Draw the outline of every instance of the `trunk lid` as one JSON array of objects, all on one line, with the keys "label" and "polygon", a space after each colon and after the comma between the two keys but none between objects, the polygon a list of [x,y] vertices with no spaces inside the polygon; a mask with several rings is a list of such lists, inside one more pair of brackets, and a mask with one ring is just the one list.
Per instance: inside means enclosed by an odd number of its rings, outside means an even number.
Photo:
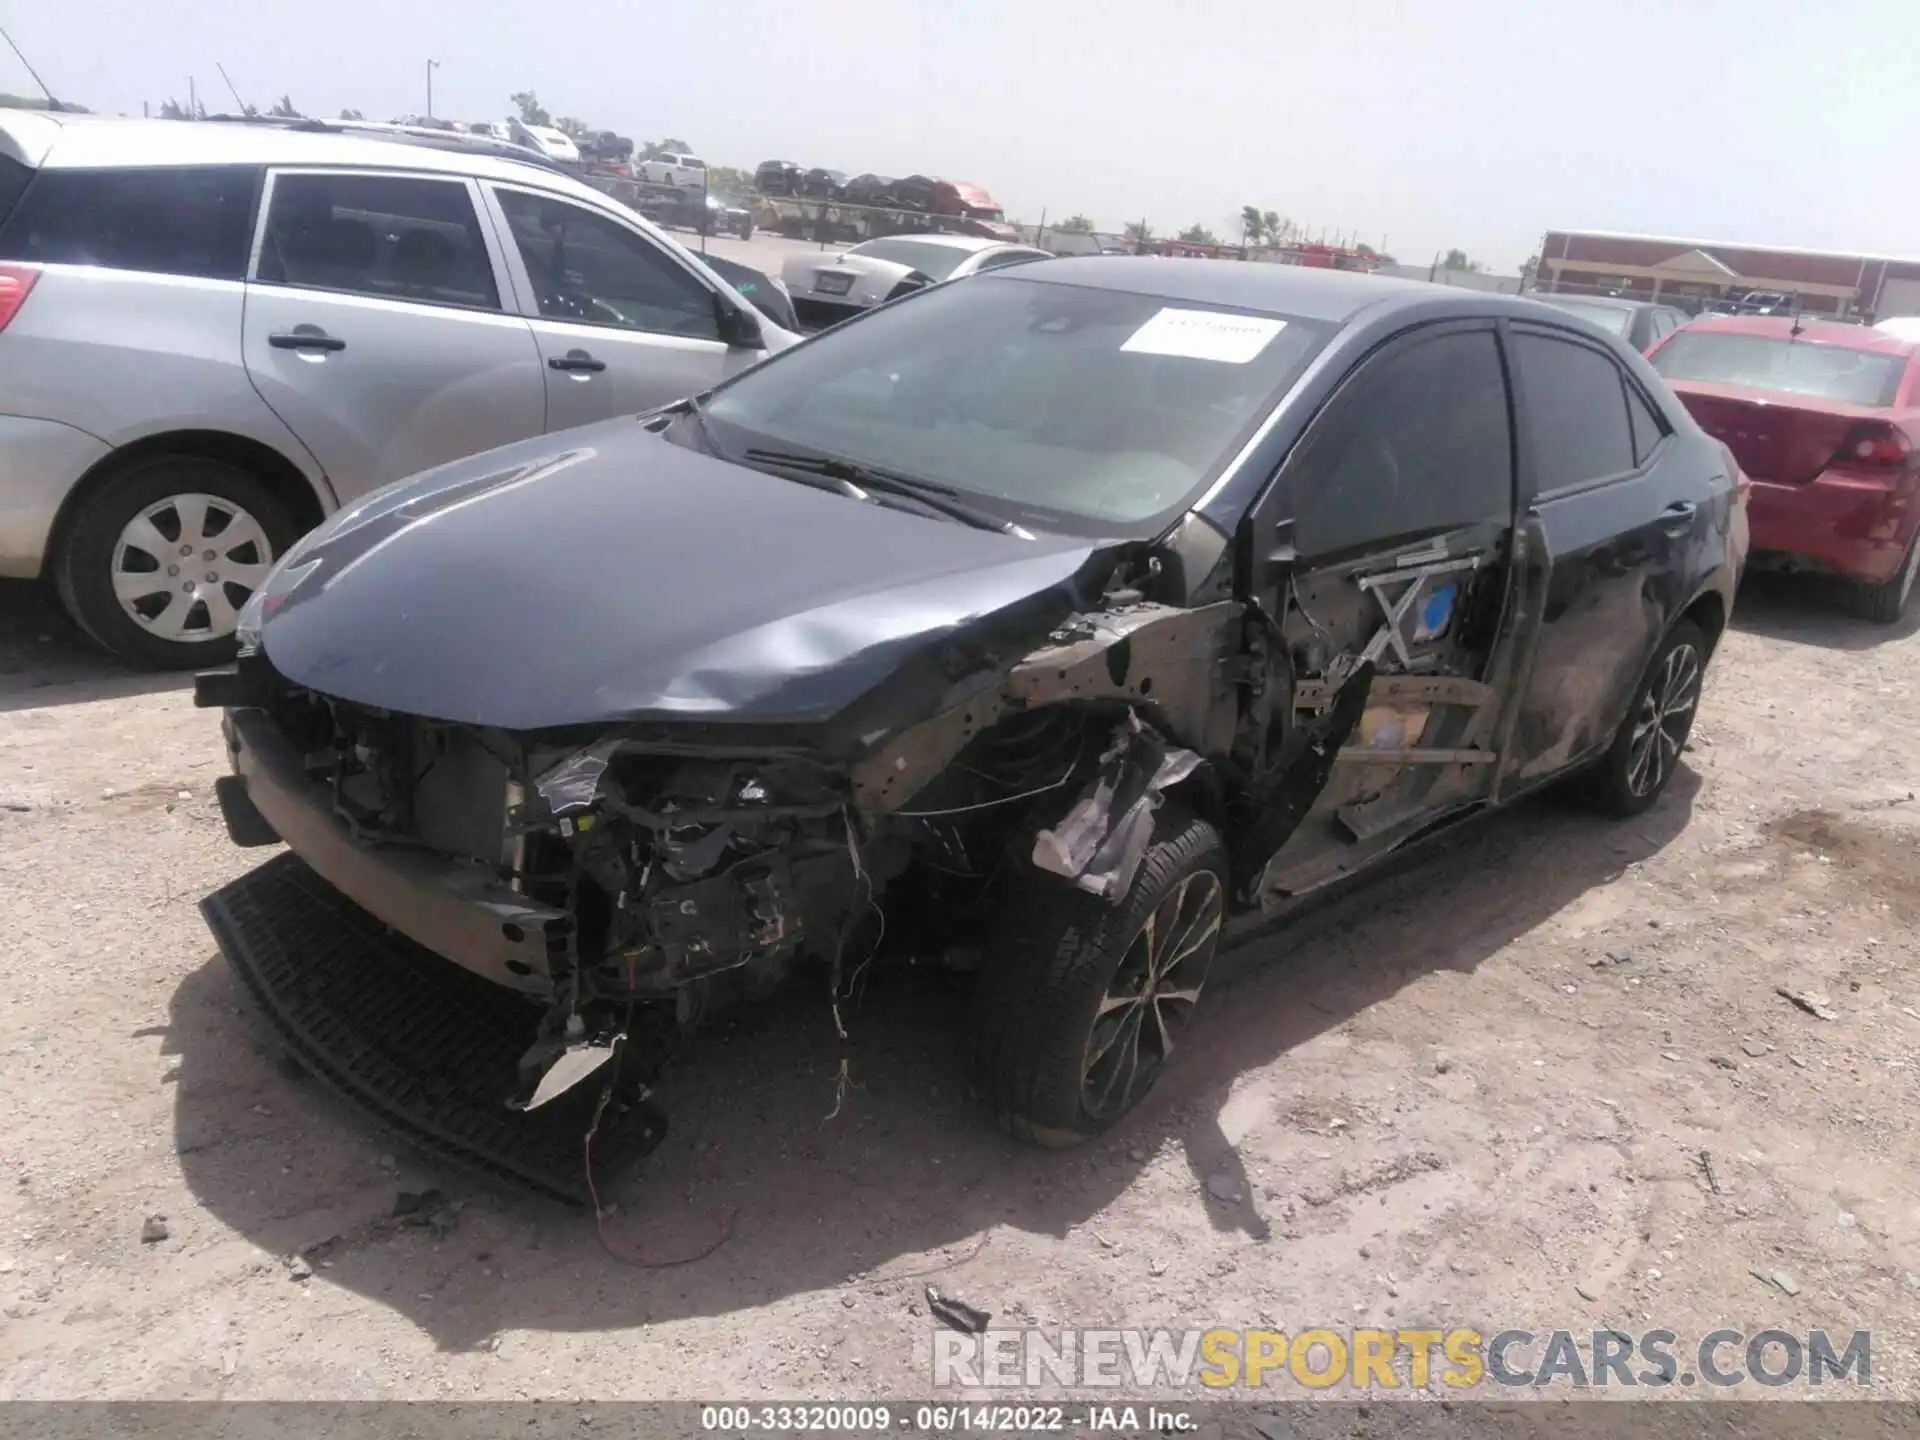
[{"label": "trunk lid", "polygon": [[1808,484],[1829,468],[1852,429],[1862,421],[1887,420],[1887,413],[1864,407],[1795,400],[1792,396],[1757,395],[1751,391],[1683,381],[1671,387],[1703,429],[1729,447],[1745,475],[1757,480],[1789,485]]}]

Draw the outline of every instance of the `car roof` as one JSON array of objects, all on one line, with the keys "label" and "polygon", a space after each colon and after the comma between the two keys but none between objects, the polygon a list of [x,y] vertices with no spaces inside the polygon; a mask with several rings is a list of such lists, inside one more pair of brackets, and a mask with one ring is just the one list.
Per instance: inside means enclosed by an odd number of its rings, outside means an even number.
[{"label": "car roof", "polygon": [[1070,284],[1342,324],[1364,310],[1395,309],[1452,297],[1485,312],[1562,319],[1566,312],[1550,310],[1536,300],[1353,271],[1252,261],[1135,256],[1076,256],[1055,258],[1042,267],[1009,269],[1006,276],[1034,283]]},{"label": "car roof", "polygon": [[1562,293],[1539,292],[1535,297],[1543,303],[1556,306],[1562,303],[1592,306],[1598,308],[1625,311],[1637,311],[1644,308],[1672,308],[1652,301]]},{"label": "car roof", "polygon": [[909,233],[875,237],[852,248],[861,249],[867,245],[890,240],[901,240],[938,245],[968,251],[979,250],[1002,245],[1006,242],[987,238],[954,234],[946,232],[913,232]]},{"label": "car roof", "polygon": [[1744,334],[1895,355],[1911,356],[1920,350],[1920,341],[1903,337],[1898,333],[1834,321],[1787,316],[1744,316],[1712,314],[1696,318],[1688,328],[1697,332]]},{"label": "car roof", "polygon": [[348,126],[320,131],[266,123],[130,119],[0,110],[0,152],[12,152],[28,164],[56,169],[235,164],[412,170],[537,185],[557,192],[605,201],[603,193],[555,167],[543,157],[530,155],[524,160],[458,144],[434,144],[430,137],[351,130]]}]

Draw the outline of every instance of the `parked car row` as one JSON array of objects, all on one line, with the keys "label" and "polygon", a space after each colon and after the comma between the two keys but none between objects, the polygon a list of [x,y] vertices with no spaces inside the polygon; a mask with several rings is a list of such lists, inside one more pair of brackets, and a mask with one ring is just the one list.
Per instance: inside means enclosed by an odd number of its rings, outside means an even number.
[{"label": "parked car row", "polygon": [[965,181],[950,181],[922,174],[899,179],[867,173],[848,180],[842,172],[823,169],[804,170],[790,161],[764,161],[755,171],[755,186],[763,195],[797,197],[938,216],[954,222],[954,228],[986,238],[1011,241],[1019,239],[1017,230],[1006,222],[1003,208],[984,188]]}]

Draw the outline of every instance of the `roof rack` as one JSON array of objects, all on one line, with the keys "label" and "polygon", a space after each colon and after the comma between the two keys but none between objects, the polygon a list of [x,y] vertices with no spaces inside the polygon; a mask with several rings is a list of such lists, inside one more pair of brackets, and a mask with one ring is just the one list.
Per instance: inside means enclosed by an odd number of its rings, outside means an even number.
[{"label": "roof rack", "polygon": [[335,134],[468,153],[476,153],[565,174],[565,168],[547,156],[515,144],[466,131],[374,121],[330,120],[307,117],[220,114],[205,117],[208,121],[265,126],[300,133]]}]

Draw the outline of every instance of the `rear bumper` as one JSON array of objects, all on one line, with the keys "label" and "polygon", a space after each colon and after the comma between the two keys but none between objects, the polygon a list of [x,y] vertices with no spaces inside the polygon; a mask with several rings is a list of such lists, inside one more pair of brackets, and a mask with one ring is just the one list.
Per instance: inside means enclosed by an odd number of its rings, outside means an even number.
[{"label": "rear bumper", "polygon": [[1753,552],[1813,561],[1817,567],[1856,580],[1880,584],[1896,573],[1920,524],[1920,498],[1913,483],[1894,490],[1830,473],[1800,487],[1754,480],[1748,508]]},{"label": "rear bumper", "polygon": [[793,303],[797,317],[803,326],[810,329],[823,329],[863,313],[869,307],[852,303],[817,299],[810,296],[793,296]]},{"label": "rear bumper", "polygon": [[548,945],[564,944],[569,917],[564,911],[538,905],[500,881],[489,867],[449,860],[426,852],[373,844],[356,836],[334,810],[329,788],[306,777],[300,756],[261,710],[226,710],[222,725],[234,773],[244,781],[244,794],[223,786],[221,797],[230,829],[243,834],[264,821],[318,875],[384,924],[477,975],[504,987],[547,999],[552,993]]},{"label": "rear bumper", "polygon": [[33,579],[43,572],[48,543],[59,512],[76,483],[100,460],[110,454],[110,446],[90,434],[57,421],[0,415],[0,577]]}]

